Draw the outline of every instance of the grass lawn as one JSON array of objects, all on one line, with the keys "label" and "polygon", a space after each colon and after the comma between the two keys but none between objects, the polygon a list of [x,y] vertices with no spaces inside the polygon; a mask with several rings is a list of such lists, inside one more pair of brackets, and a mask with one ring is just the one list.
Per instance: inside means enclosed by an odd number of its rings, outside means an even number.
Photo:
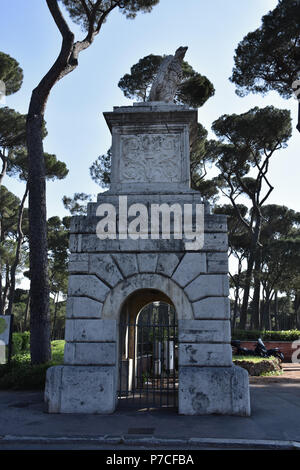
[{"label": "grass lawn", "polygon": [[257,363],[261,362],[265,360],[270,360],[274,359],[273,357],[265,358],[266,357],[249,356],[233,355],[232,358],[233,361],[251,361],[249,362]]}]

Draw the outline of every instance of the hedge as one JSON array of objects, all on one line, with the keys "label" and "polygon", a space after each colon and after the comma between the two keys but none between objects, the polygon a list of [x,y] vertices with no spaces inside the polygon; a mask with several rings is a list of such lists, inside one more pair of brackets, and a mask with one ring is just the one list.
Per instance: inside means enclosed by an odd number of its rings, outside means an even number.
[{"label": "hedge", "polygon": [[294,341],[300,338],[300,330],[293,329],[295,330],[270,331],[268,330],[261,331],[257,330],[234,330],[232,333],[232,339],[239,340],[250,341],[254,341],[260,338],[266,341]]}]

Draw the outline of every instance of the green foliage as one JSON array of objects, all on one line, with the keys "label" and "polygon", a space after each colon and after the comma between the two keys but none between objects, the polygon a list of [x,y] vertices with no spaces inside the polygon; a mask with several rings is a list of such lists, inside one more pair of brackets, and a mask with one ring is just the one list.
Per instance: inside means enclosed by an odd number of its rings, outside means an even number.
[{"label": "green foliage", "polygon": [[0,147],[7,149],[10,149],[25,145],[26,141],[26,115],[19,113],[16,111],[7,107],[0,107]]},{"label": "green foliage", "polygon": [[207,77],[194,72],[193,76],[183,81],[178,90],[177,95],[177,101],[180,103],[186,104],[191,107],[195,108],[203,106],[208,99],[214,95],[215,91],[214,87]]},{"label": "green foliage", "polygon": [[0,246],[4,246],[5,239],[11,236],[12,232],[16,231],[16,227],[18,215],[18,210],[20,203],[20,199],[11,192],[3,185],[0,188],[0,209],[1,231],[1,238],[2,240]]},{"label": "green foliage", "polygon": [[[151,86],[158,71],[159,67],[165,56],[160,56],[151,54],[141,59],[131,67],[130,74],[125,74],[120,80],[118,84],[126,97],[143,101],[147,100]],[[179,104],[185,104],[196,108],[202,106],[215,92],[213,85],[206,77],[194,71],[192,67],[184,60],[182,65],[183,75],[183,79],[180,85],[175,98],[175,102]]]},{"label": "green foliage", "polygon": [[29,353],[30,341],[30,333],[31,332],[27,331],[22,333],[16,332],[12,334],[12,355],[18,355],[26,353]]},{"label": "green foliage", "polygon": [[64,351],[65,341],[63,340],[55,340],[51,342],[52,356],[52,361],[53,361],[58,364],[62,363],[63,361]]},{"label": "green foliage", "polygon": [[141,59],[137,63],[132,66],[130,70],[130,74],[126,74],[119,80],[118,86],[123,92],[125,96],[130,99],[136,98],[142,101],[146,101],[151,85],[159,67],[163,59],[162,56],[151,54]]},{"label": "green foliage", "polygon": [[247,371],[250,376],[260,376],[260,377],[281,375],[282,372],[279,359],[274,357],[269,357],[243,356],[233,355],[233,363],[238,366],[243,368]]},{"label": "green foliage", "polygon": [[292,83],[299,78],[300,66],[300,39],[299,35],[300,27],[300,2],[297,0],[279,0],[277,7],[262,18],[262,25],[253,32],[248,33],[245,37],[239,44],[235,52],[235,65],[232,76],[230,80],[237,85],[237,94],[243,96],[250,92],[255,92],[265,93],[271,90],[276,90],[283,98],[288,98],[293,94]]},{"label": "green foliage", "polygon": [[7,54],[0,52],[0,79],[5,83],[6,89],[6,95],[10,95],[17,92],[21,87],[23,80],[23,72],[18,62]]},{"label": "green foliage", "polygon": [[238,152],[236,155],[240,165],[245,163],[247,160],[255,166],[255,158],[260,158],[265,152],[269,152],[281,148],[285,148],[292,132],[290,111],[276,108],[273,106],[267,106],[263,108],[254,107],[247,112],[239,115],[223,115],[213,123],[212,129],[222,142],[233,145]]},{"label": "green foliage", "polygon": [[72,216],[77,215],[86,215],[87,211],[87,202],[91,200],[91,196],[87,194],[83,193],[75,193],[73,197],[64,196],[63,199],[63,204],[65,208],[65,209],[69,210]]},{"label": "green foliage", "polygon": [[64,340],[57,340],[51,342],[52,356],[52,360],[46,364],[36,365],[31,365],[29,352],[14,355],[10,365],[4,365],[0,366],[0,389],[27,390],[43,390],[45,386],[45,381],[47,369],[52,366],[62,364],[63,362]]},{"label": "green foliage", "polygon": [[93,181],[97,184],[103,188],[108,188],[110,183],[111,165],[111,147],[107,153],[100,156],[93,163],[90,168],[90,174]]},{"label": "green foliage", "polygon": [[272,331],[264,330],[266,331],[252,330],[235,330],[232,334],[232,339],[240,340],[244,340],[255,341],[260,338],[264,341],[294,341],[300,339],[300,330],[292,330],[276,331]]},{"label": "green foliage", "polygon": [[48,219],[47,223],[48,227],[48,256],[49,274],[50,292],[56,294],[60,292],[66,293],[67,289],[67,278],[68,276],[67,267],[69,252],[68,248],[69,246],[69,234],[68,227],[64,224],[69,221],[68,217],[61,220],[57,215]]},{"label": "green foliage", "polygon": [[79,24],[84,31],[88,31],[91,19],[91,17],[96,25],[100,22],[105,22],[107,16],[112,9],[119,7],[120,11],[128,18],[133,19],[139,10],[145,13],[150,12],[155,5],[159,3],[159,0],[99,0],[61,0],[70,15],[70,16],[75,23]]},{"label": "green foliage", "polygon": [[[8,176],[14,177],[18,176],[20,180],[27,181],[28,177],[28,158],[27,151],[26,147],[22,147],[9,153],[8,164],[7,172]],[[65,163],[57,159],[56,155],[44,152],[46,179],[52,181],[57,179],[59,180],[63,179],[67,176],[69,171]]]},{"label": "green foliage", "polygon": [[265,361],[272,361],[275,359],[272,357],[267,357],[249,356],[244,356],[234,355],[233,353],[232,357],[233,361],[242,362],[246,361],[248,362],[255,363],[259,363]]}]

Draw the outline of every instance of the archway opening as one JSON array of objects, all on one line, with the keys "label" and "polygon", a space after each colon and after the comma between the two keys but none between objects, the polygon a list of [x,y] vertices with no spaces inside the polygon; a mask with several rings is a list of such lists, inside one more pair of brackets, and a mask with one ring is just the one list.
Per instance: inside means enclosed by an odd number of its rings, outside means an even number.
[{"label": "archway opening", "polygon": [[177,315],[174,305],[167,295],[157,290],[147,289],[141,289],[130,295],[124,303],[121,311],[119,329],[119,353],[118,404],[119,408],[129,407],[142,410],[161,408],[177,408],[178,404],[178,332]]}]

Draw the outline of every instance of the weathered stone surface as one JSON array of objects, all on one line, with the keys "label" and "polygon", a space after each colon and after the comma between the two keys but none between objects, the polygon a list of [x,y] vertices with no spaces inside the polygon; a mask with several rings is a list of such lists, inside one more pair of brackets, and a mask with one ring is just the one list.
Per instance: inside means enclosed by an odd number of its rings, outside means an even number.
[{"label": "weathered stone surface", "polygon": [[[185,239],[183,234],[183,239],[175,239],[171,237],[170,239],[150,239],[139,239],[136,240],[128,239],[121,240],[117,239],[107,239],[101,240],[96,236],[92,234],[70,234],[70,250],[72,253],[113,252],[131,252],[135,253],[140,252],[186,252],[185,243],[190,243],[192,240]],[[227,252],[228,248],[228,241],[226,233],[204,233],[204,244],[200,251],[204,251]],[[195,254],[197,250],[188,250]]]},{"label": "weathered stone surface", "polygon": [[232,349],[230,344],[225,344],[213,343],[209,344],[205,343],[200,344],[196,343],[179,343],[179,366],[232,366]]},{"label": "weathered stone surface", "polygon": [[228,297],[208,297],[203,299],[192,304],[193,308],[194,314],[195,319],[230,319],[230,305]]},{"label": "weathered stone surface", "polygon": [[81,251],[81,245],[82,235],[80,234],[73,234],[71,233],[69,237],[69,248],[71,253],[80,253]]},{"label": "weathered stone surface", "polygon": [[[167,194],[159,193],[150,194],[146,191],[141,191],[140,193],[130,194],[126,194],[127,200],[127,206],[129,207],[133,204],[144,204],[147,208],[149,216],[151,212],[151,204],[166,204],[171,205],[175,203],[181,205],[183,214],[184,210],[184,204],[190,204],[194,205],[203,203],[203,200],[199,192],[188,189],[184,192],[178,191],[176,195],[172,194]],[[119,205],[119,196],[108,191],[98,194],[98,202],[92,202],[88,204],[89,216],[75,216],[71,218],[70,233],[73,234],[95,234],[97,225],[101,217],[95,215],[99,204],[106,203],[114,205],[117,209]],[[206,212],[204,220],[204,231],[212,235],[215,233],[223,233],[227,234],[227,220],[226,216],[215,214],[207,214]]]},{"label": "weathered stone surface", "polygon": [[229,296],[229,285],[228,276],[220,274],[216,275],[213,274],[209,275],[201,274],[185,288],[185,292],[190,300],[193,302],[205,297],[212,296]]},{"label": "weathered stone surface", "polygon": [[230,332],[230,320],[178,320],[178,338],[180,343],[200,343],[205,342],[212,343],[229,342],[231,337]]},{"label": "weathered stone surface", "polygon": [[117,254],[114,254],[113,257],[117,264],[124,277],[128,277],[138,273],[138,268],[136,255],[134,254],[121,253]]},{"label": "weathered stone surface", "polygon": [[[70,272],[67,307],[65,365],[48,369],[45,396],[49,412],[68,413],[110,413],[114,411],[117,397],[119,335],[117,330],[121,311],[129,296],[139,291],[137,299],[131,298],[129,302],[133,310],[132,319],[142,304],[157,297],[174,305],[179,321],[179,412],[185,414],[204,414],[215,413],[245,415],[250,414],[248,379],[243,370],[232,366],[230,339],[228,271],[227,249],[228,251],[227,216],[211,214],[209,204],[204,201],[200,193],[190,188],[190,144],[197,132],[197,111],[187,107],[155,102],[117,108],[111,113],[104,114],[112,134],[112,169],[110,190],[98,195],[97,202],[88,204],[86,216],[72,217],[70,232]],[[119,223],[130,213],[130,221],[140,212],[136,206],[130,210],[131,204],[144,204],[143,216],[148,214],[148,226],[151,227],[151,205],[169,204],[169,212],[160,227],[158,239],[145,238],[146,224],[140,224],[143,238],[127,236],[126,224]],[[204,214],[204,220],[194,218],[193,231],[201,225],[202,232],[197,234],[197,249],[174,222],[175,213],[181,217],[184,213],[184,204],[192,205],[195,216],[196,204],[201,204],[199,214]],[[112,238],[100,239],[96,227],[104,214],[98,208],[101,203],[112,204],[116,210],[116,234]],[[132,385],[132,367],[135,357],[126,362],[129,377],[122,377],[130,389]],[[121,207],[126,211],[119,212],[119,196],[123,196]],[[166,235],[169,221],[171,228],[170,239]],[[130,224],[133,236],[134,224]]]},{"label": "weathered stone surface", "polygon": [[141,273],[153,273],[156,271],[157,261],[158,257],[157,254],[151,253],[139,253],[137,256],[138,265],[140,274]]},{"label": "weathered stone surface", "polygon": [[105,284],[94,275],[69,275],[68,296],[86,296],[98,301],[103,302],[110,290]]},{"label": "weathered stone surface", "polygon": [[193,319],[193,313],[191,305],[183,291],[175,282],[168,278],[155,273],[141,273],[121,282],[113,289],[111,291],[104,303],[102,313],[102,318],[118,319],[120,314],[120,308],[129,295],[140,289],[156,289],[164,293],[169,297],[175,308],[180,319]]},{"label": "weathered stone surface", "polygon": [[223,252],[225,253],[207,253],[207,272],[210,273],[223,273],[227,274],[228,272],[228,257],[227,253]]},{"label": "weathered stone surface", "polygon": [[227,252],[228,248],[228,238],[227,233],[209,233],[205,232],[204,235],[204,242],[203,251],[208,251],[210,250],[218,252]]},{"label": "weathered stone surface", "polygon": [[169,277],[171,277],[177,266],[182,256],[178,254],[174,253],[162,253],[158,255],[158,260],[156,270],[157,273],[160,273],[165,275]]},{"label": "weathered stone surface", "polygon": [[106,283],[113,287],[119,282],[123,279],[123,277],[115,262],[109,254],[90,254],[89,257],[89,270],[90,274],[94,274]]},{"label": "weathered stone surface", "polygon": [[65,340],[73,342],[80,341],[93,342],[97,341],[102,342],[112,342],[116,341],[117,333],[116,324],[116,320],[104,319],[105,320],[91,319],[67,319],[65,329]]},{"label": "weathered stone surface", "polygon": [[189,162],[189,127],[195,132],[196,122],[196,115],[195,110],[179,108],[175,109],[173,105],[167,110],[154,111],[150,105],[141,107],[129,107],[115,108],[113,113],[104,113],[105,118],[112,132],[112,145],[113,153],[111,175],[111,191],[117,193],[124,191],[128,193],[136,191],[142,191],[146,188],[150,191],[159,193],[165,189],[176,192],[180,188],[188,188],[190,179]]},{"label": "weathered stone surface", "polygon": [[61,411],[60,405],[62,385],[62,373],[64,366],[55,366],[47,368],[46,377],[44,396],[44,400],[46,404],[48,413],[60,413]]},{"label": "weathered stone surface", "polygon": [[101,318],[102,308],[103,304],[87,297],[68,297],[67,301],[66,316],[68,318]]},{"label": "weathered stone surface", "polygon": [[236,366],[228,367],[186,367],[182,366],[179,371],[179,413],[185,415],[203,415],[214,414],[229,415],[250,416],[250,402],[248,373],[243,369]]},{"label": "weathered stone surface", "polygon": [[70,342],[65,344],[64,357],[64,363],[72,365],[115,365],[116,361],[116,343],[92,342],[84,342],[72,343]]},{"label": "weathered stone surface", "polygon": [[205,216],[205,222],[204,220],[205,226],[205,232],[217,233],[218,232],[225,232],[227,235],[227,216],[222,214],[210,214]]},{"label": "weathered stone surface", "polygon": [[174,98],[176,93],[183,78],[182,62],[188,47],[179,47],[176,51],[174,56],[170,55],[166,56],[163,60],[158,69],[157,74],[153,82],[150,92],[149,97],[149,101],[161,101],[169,103],[174,105]]},{"label": "weathered stone surface", "polygon": [[85,253],[81,253],[79,254],[75,253],[71,253],[70,255],[68,269],[70,273],[76,273],[74,272],[83,273],[87,273],[89,270],[89,255]]},{"label": "weathered stone surface", "polygon": [[172,279],[176,282],[182,287],[184,287],[201,273],[206,273],[206,253],[199,253],[195,252],[195,253],[190,252],[185,254],[173,275]]},{"label": "weathered stone surface", "polygon": [[65,365],[52,367],[47,370],[47,374],[45,394],[45,400],[49,413],[70,413],[109,414],[114,412],[116,405],[116,378],[115,367],[96,367],[86,366],[82,367]]}]

